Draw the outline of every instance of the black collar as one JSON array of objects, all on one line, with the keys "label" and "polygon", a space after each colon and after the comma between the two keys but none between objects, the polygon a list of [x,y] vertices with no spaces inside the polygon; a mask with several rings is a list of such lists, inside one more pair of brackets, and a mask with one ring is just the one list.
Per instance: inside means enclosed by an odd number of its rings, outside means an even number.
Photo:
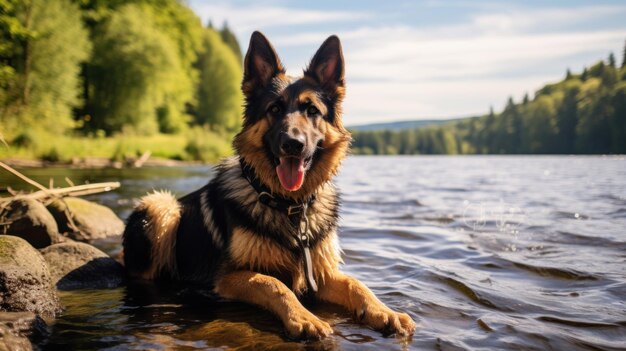
[{"label": "black collar", "polygon": [[262,183],[251,166],[244,162],[243,158],[239,158],[242,171],[242,174],[248,181],[258,194],[258,202],[285,213],[291,218],[295,216],[299,218],[306,208],[312,204],[315,200],[315,196],[313,195],[307,200],[309,201],[298,202],[293,199],[282,196],[278,194],[274,194],[267,186]]}]

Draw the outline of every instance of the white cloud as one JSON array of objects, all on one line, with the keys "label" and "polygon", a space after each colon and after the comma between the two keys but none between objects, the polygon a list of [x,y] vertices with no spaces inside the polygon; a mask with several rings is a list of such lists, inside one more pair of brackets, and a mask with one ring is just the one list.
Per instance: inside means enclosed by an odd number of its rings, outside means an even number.
[{"label": "white cloud", "polygon": [[453,79],[500,75],[504,74],[517,75],[524,71],[536,69],[538,65],[551,63],[582,53],[604,51],[615,43],[624,39],[625,33],[621,31],[578,32],[546,34],[484,35],[462,39],[442,38],[427,38],[419,32],[406,31],[405,29],[384,28],[371,30],[364,38],[345,39],[349,71],[354,79],[392,79],[398,81],[410,81],[430,79]]},{"label": "white cloud", "polygon": [[485,33],[499,34],[508,33],[518,33],[524,31],[544,31],[596,20],[599,18],[626,12],[626,6],[582,6],[573,8],[557,8],[522,10],[513,8],[507,11],[492,13],[484,13],[474,16],[471,25]]}]

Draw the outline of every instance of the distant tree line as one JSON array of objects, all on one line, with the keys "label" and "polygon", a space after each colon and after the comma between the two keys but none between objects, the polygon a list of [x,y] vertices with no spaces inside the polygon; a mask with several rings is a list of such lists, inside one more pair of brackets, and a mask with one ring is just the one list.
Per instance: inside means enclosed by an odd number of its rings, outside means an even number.
[{"label": "distant tree line", "polygon": [[203,27],[200,20],[182,0],[0,0],[0,130],[7,138],[18,135],[23,129],[40,128],[55,133],[113,134],[125,132],[146,135],[158,133],[178,133],[196,124],[215,130],[233,131],[238,127],[241,114],[242,97],[239,87],[242,74],[242,59],[239,44],[226,24],[219,30],[211,26]]},{"label": "distant tree line", "polygon": [[606,62],[601,61],[583,70],[579,75],[567,70],[565,79],[557,83],[547,85],[536,92],[532,100],[526,95],[521,102],[515,103],[510,97],[502,113],[494,113],[493,109],[485,116],[471,118],[440,126],[398,131],[378,131],[354,132],[353,152],[357,154],[593,154],[626,153],[626,45],[621,66],[617,67],[615,58],[612,53]]}]

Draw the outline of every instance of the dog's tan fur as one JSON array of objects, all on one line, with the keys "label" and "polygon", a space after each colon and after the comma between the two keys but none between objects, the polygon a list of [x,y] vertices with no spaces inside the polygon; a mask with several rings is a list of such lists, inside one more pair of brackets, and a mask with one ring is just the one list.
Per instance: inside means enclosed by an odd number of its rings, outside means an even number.
[{"label": "dog's tan fur", "polygon": [[176,262],[174,252],[171,248],[175,247],[176,237],[176,233],[180,219],[180,207],[176,198],[170,193],[166,191],[157,191],[142,198],[140,202],[135,208],[146,211],[147,215],[144,225],[147,231],[154,233],[150,238],[152,242],[152,250],[153,264],[150,269],[144,272],[136,272],[134,273],[145,279],[154,279],[161,271],[165,270],[169,274],[175,274],[176,270]]}]

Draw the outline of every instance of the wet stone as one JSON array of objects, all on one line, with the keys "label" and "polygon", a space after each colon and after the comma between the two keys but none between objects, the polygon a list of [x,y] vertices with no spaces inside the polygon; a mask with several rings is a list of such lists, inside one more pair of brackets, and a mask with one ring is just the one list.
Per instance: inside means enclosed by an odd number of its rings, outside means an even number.
[{"label": "wet stone", "polygon": [[122,265],[100,250],[86,243],[74,242],[67,242],[50,246],[42,250],[41,252],[50,269],[53,284],[60,290],[111,288],[117,287],[123,282],[124,276],[124,271]]},{"label": "wet stone", "polygon": [[[89,241],[123,234],[124,228],[124,222],[109,208],[80,198],[72,197],[67,197],[62,200],[57,200],[48,205],[48,209],[58,224],[59,231],[66,234],[69,238],[79,241]],[[68,216],[68,212],[71,216],[71,222]]]},{"label": "wet stone", "polygon": [[0,210],[0,233],[12,235],[23,238],[35,248],[42,248],[61,241],[56,221],[43,204],[36,200],[30,199],[15,199]]},{"label": "wet stone", "polygon": [[53,318],[60,310],[59,301],[54,288],[51,283],[51,278],[49,270],[45,261],[39,252],[23,239],[15,236],[0,235],[0,311],[17,312],[29,311],[46,318]]}]

